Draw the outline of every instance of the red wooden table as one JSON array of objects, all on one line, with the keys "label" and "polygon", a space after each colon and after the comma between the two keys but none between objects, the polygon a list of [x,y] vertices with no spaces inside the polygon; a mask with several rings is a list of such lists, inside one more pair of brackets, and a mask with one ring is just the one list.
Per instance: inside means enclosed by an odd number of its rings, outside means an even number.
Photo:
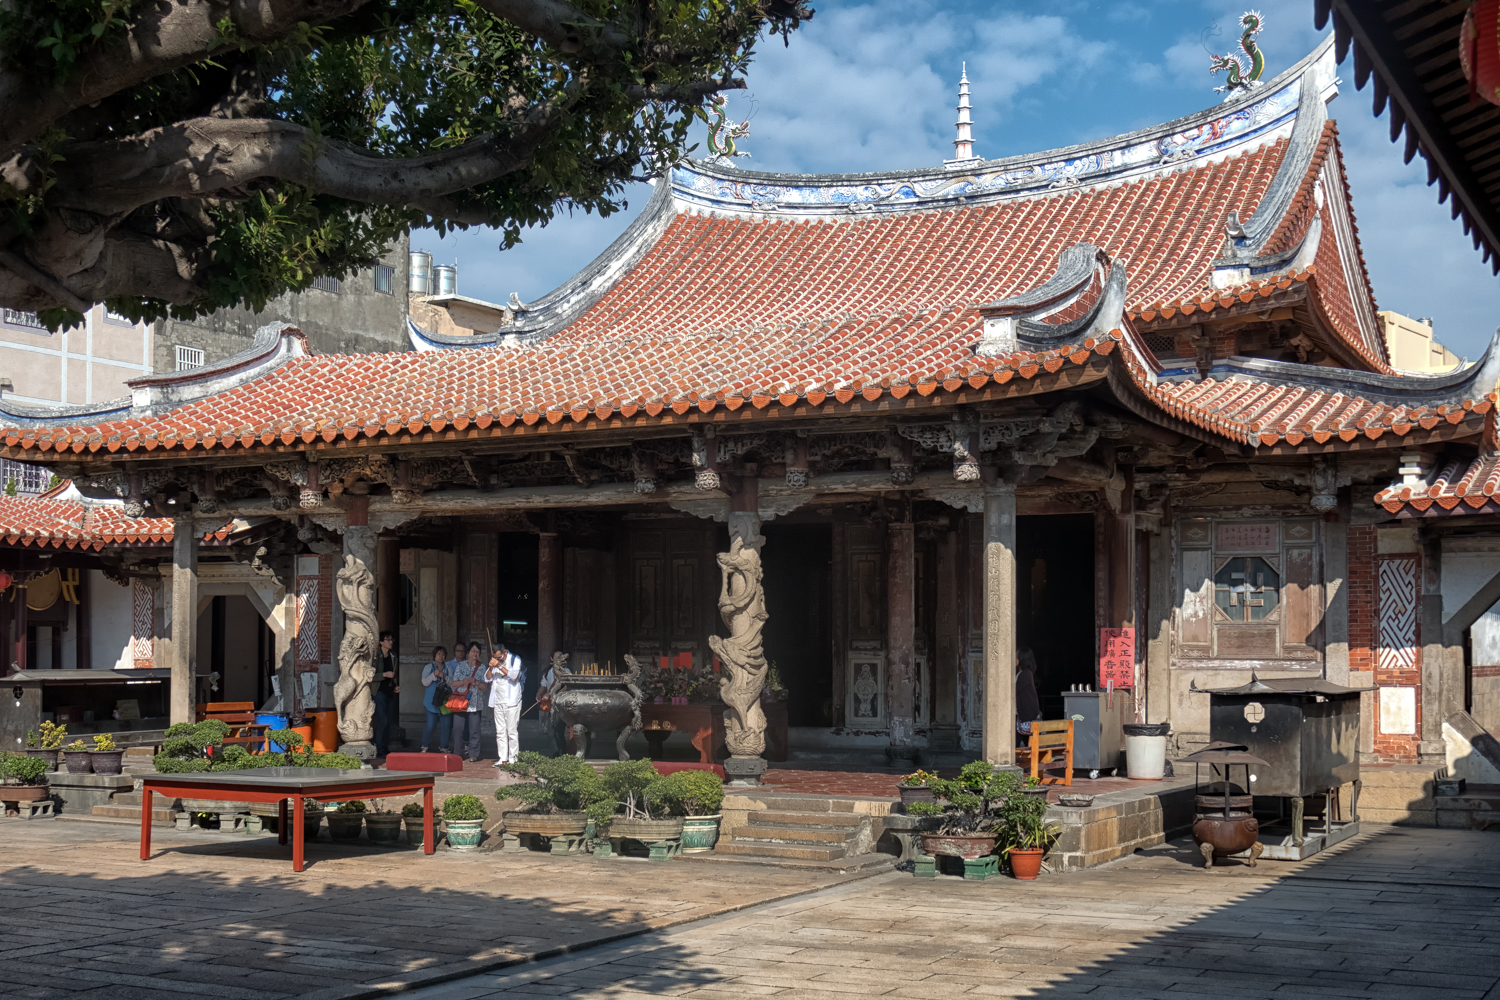
[{"label": "red wooden table", "polygon": [[[434,780],[441,775],[433,772],[397,772],[294,767],[280,767],[216,773],[155,774],[143,777],[141,860],[149,860],[153,793],[159,793],[177,798],[201,798],[241,802],[279,802],[278,843],[286,844],[290,825],[294,872],[302,872],[304,867],[304,824],[302,820],[305,800],[332,801],[423,794],[424,815],[424,852],[434,854],[433,799]],[[297,821],[288,823],[289,812]]]}]

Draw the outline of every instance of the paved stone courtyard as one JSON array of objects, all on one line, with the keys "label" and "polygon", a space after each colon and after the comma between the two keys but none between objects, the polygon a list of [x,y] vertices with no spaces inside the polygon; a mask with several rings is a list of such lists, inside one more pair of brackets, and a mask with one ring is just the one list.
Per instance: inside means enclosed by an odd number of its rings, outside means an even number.
[{"label": "paved stone courtyard", "polygon": [[425,1000],[465,1000],[504,995],[591,998],[784,996],[812,1000],[859,995],[919,998],[1079,995],[1117,1000],[1155,998],[1500,998],[1500,956],[1493,927],[1500,915],[1500,866],[1492,833],[1376,826],[1330,854],[1298,864],[1224,865],[1204,873],[1190,847],[1166,846],[1105,868],[1025,882],[923,881],[895,872],[863,878],[731,863],[616,861],[401,850],[318,843],[305,873],[296,877],[275,838],[161,831],[152,861],[139,862],[134,829],[78,821],[0,822],[0,995],[21,997],[154,998],[187,995],[241,1000],[301,996],[330,1000],[395,993]]}]

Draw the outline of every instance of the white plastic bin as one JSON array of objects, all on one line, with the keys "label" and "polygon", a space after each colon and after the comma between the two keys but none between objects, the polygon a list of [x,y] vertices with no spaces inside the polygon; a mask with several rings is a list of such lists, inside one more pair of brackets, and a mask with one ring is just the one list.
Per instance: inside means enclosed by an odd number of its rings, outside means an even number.
[{"label": "white plastic bin", "polygon": [[1126,735],[1125,740],[1127,772],[1129,778],[1135,780],[1161,780],[1164,776],[1167,736],[1132,736]]}]

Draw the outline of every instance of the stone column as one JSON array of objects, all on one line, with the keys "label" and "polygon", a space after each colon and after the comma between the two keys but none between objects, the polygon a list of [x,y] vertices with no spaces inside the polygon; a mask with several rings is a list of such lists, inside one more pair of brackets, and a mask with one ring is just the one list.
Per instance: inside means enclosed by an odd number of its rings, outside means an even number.
[{"label": "stone column", "polygon": [[[400,539],[393,534],[378,536],[376,543],[377,591],[377,611],[379,631],[390,631],[397,637],[392,649],[397,657],[396,684],[400,685],[400,632],[399,607],[401,590],[400,581]],[[395,696],[391,707],[392,717],[391,729],[395,729],[400,723],[400,694]]]},{"label": "stone column", "polygon": [[1148,723],[1170,721],[1170,674],[1172,587],[1172,531],[1169,514],[1153,512],[1149,515],[1138,515],[1143,529],[1148,532],[1148,588],[1147,615],[1144,624],[1145,658],[1144,698]]},{"label": "stone column", "polygon": [[379,653],[376,602],[376,537],[368,523],[368,496],[349,497],[348,522],[343,535],[343,565],[336,575],[335,593],[345,616],[345,634],[338,653],[340,675],[335,687],[335,700],[339,715],[340,751],[363,760],[374,760],[373,721],[373,682]]},{"label": "stone column", "polygon": [[915,616],[914,571],[914,524],[907,522],[891,522],[887,527],[886,589],[888,602],[887,625],[887,708],[890,742],[887,752],[891,759],[903,765],[914,764],[916,754],[914,708],[914,638]]},{"label": "stone column", "polygon": [[198,610],[198,539],[194,523],[193,511],[185,493],[178,497],[178,513],[174,520],[172,588],[172,639],[170,649],[171,682],[169,718],[172,724],[195,722],[196,633]]},{"label": "stone column", "polygon": [[832,723],[836,728],[846,725],[848,662],[848,624],[849,620],[847,544],[845,523],[836,519],[831,526],[832,541],[831,608],[831,654],[833,718]]},{"label": "stone column", "polygon": [[554,653],[559,650],[559,633],[558,600],[561,584],[561,554],[559,536],[556,532],[540,532],[539,537],[537,606],[538,670],[544,673]]},{"label": "stone column", "polygon": [[1014,757],[1015,724],[1016,597],[1016,497],[1014,484],[1002,482],[986,483],[985,496],[983,553],[984,663],[983,755],[985,760],[998,765],[1011,765]]},{"label": "stone column", "polygon": [[1348,557],[1348,527],[1350,511],[1349,503],[1345,500],[1340,505],[1336,514],[1323,521],[1321,527],[1325,610],[1324,615],[1324,678],[1334,684],[1349,685],[1350,658],[1349,654]]},{"label": "stone column", "polygon": [[721,664],[720,694],[725,704],[725,741],[731,755],[724,763],[727,784],[734,786],[757,786],[768,764],[764,757],[766,720],[759,698],[769,666],[763,654],[762,631],[767,620],[760,553],[766,539],[760,535],[757,482],[753,474],[740,476],[731,499],[729,518],[730,551],[716,557],[723,577],[717,606],[729,636],[709,636],[708,642]]},{"label": "stone column", "polygon": [[1442,548],[1440,539],[1432,536],[1423,542],[1419,606],[1421,646],[1420,674],[1421,678],[1420,704],[1419,764],[1436,766],[1446,763],[1446,747],[1442,733],[1445,699],[1443,666],[1446,658],[1441,587],[1442,571]]}]

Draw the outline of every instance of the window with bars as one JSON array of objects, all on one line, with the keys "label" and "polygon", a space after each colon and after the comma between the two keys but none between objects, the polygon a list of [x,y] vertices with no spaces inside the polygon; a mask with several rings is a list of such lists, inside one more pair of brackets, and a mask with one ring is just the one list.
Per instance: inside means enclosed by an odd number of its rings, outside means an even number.
[{"label": "window with bars", "polygon": [[176,371],[182,371],[204,367],[205,362],[205,349],[196,348],[182,345],[175,345],[175,353]]},{"label": "window with bars", "polygon": [[3,313],[4,321],[8,324],[36,329],[46,330],[35,312],[4,308]]},{"label": "window with bars", "polygon": [[14,482],[17,494],[34,496],[43,493],[49,488],[52,474],[48,468],[0,458],[0,486],[8,487],[10,483]]},{"label": "window with bars", "polygon": [[395,268],[385,265],[376,265],[373,270],[373,287],[375,292],[387,294],[394,294],[394,282]]},{"label": "window with bars", "polygon": [[318,276],[313,281],[311,287],[323,291],[337,294],[341,292],[341,280],[327,276]]}]

